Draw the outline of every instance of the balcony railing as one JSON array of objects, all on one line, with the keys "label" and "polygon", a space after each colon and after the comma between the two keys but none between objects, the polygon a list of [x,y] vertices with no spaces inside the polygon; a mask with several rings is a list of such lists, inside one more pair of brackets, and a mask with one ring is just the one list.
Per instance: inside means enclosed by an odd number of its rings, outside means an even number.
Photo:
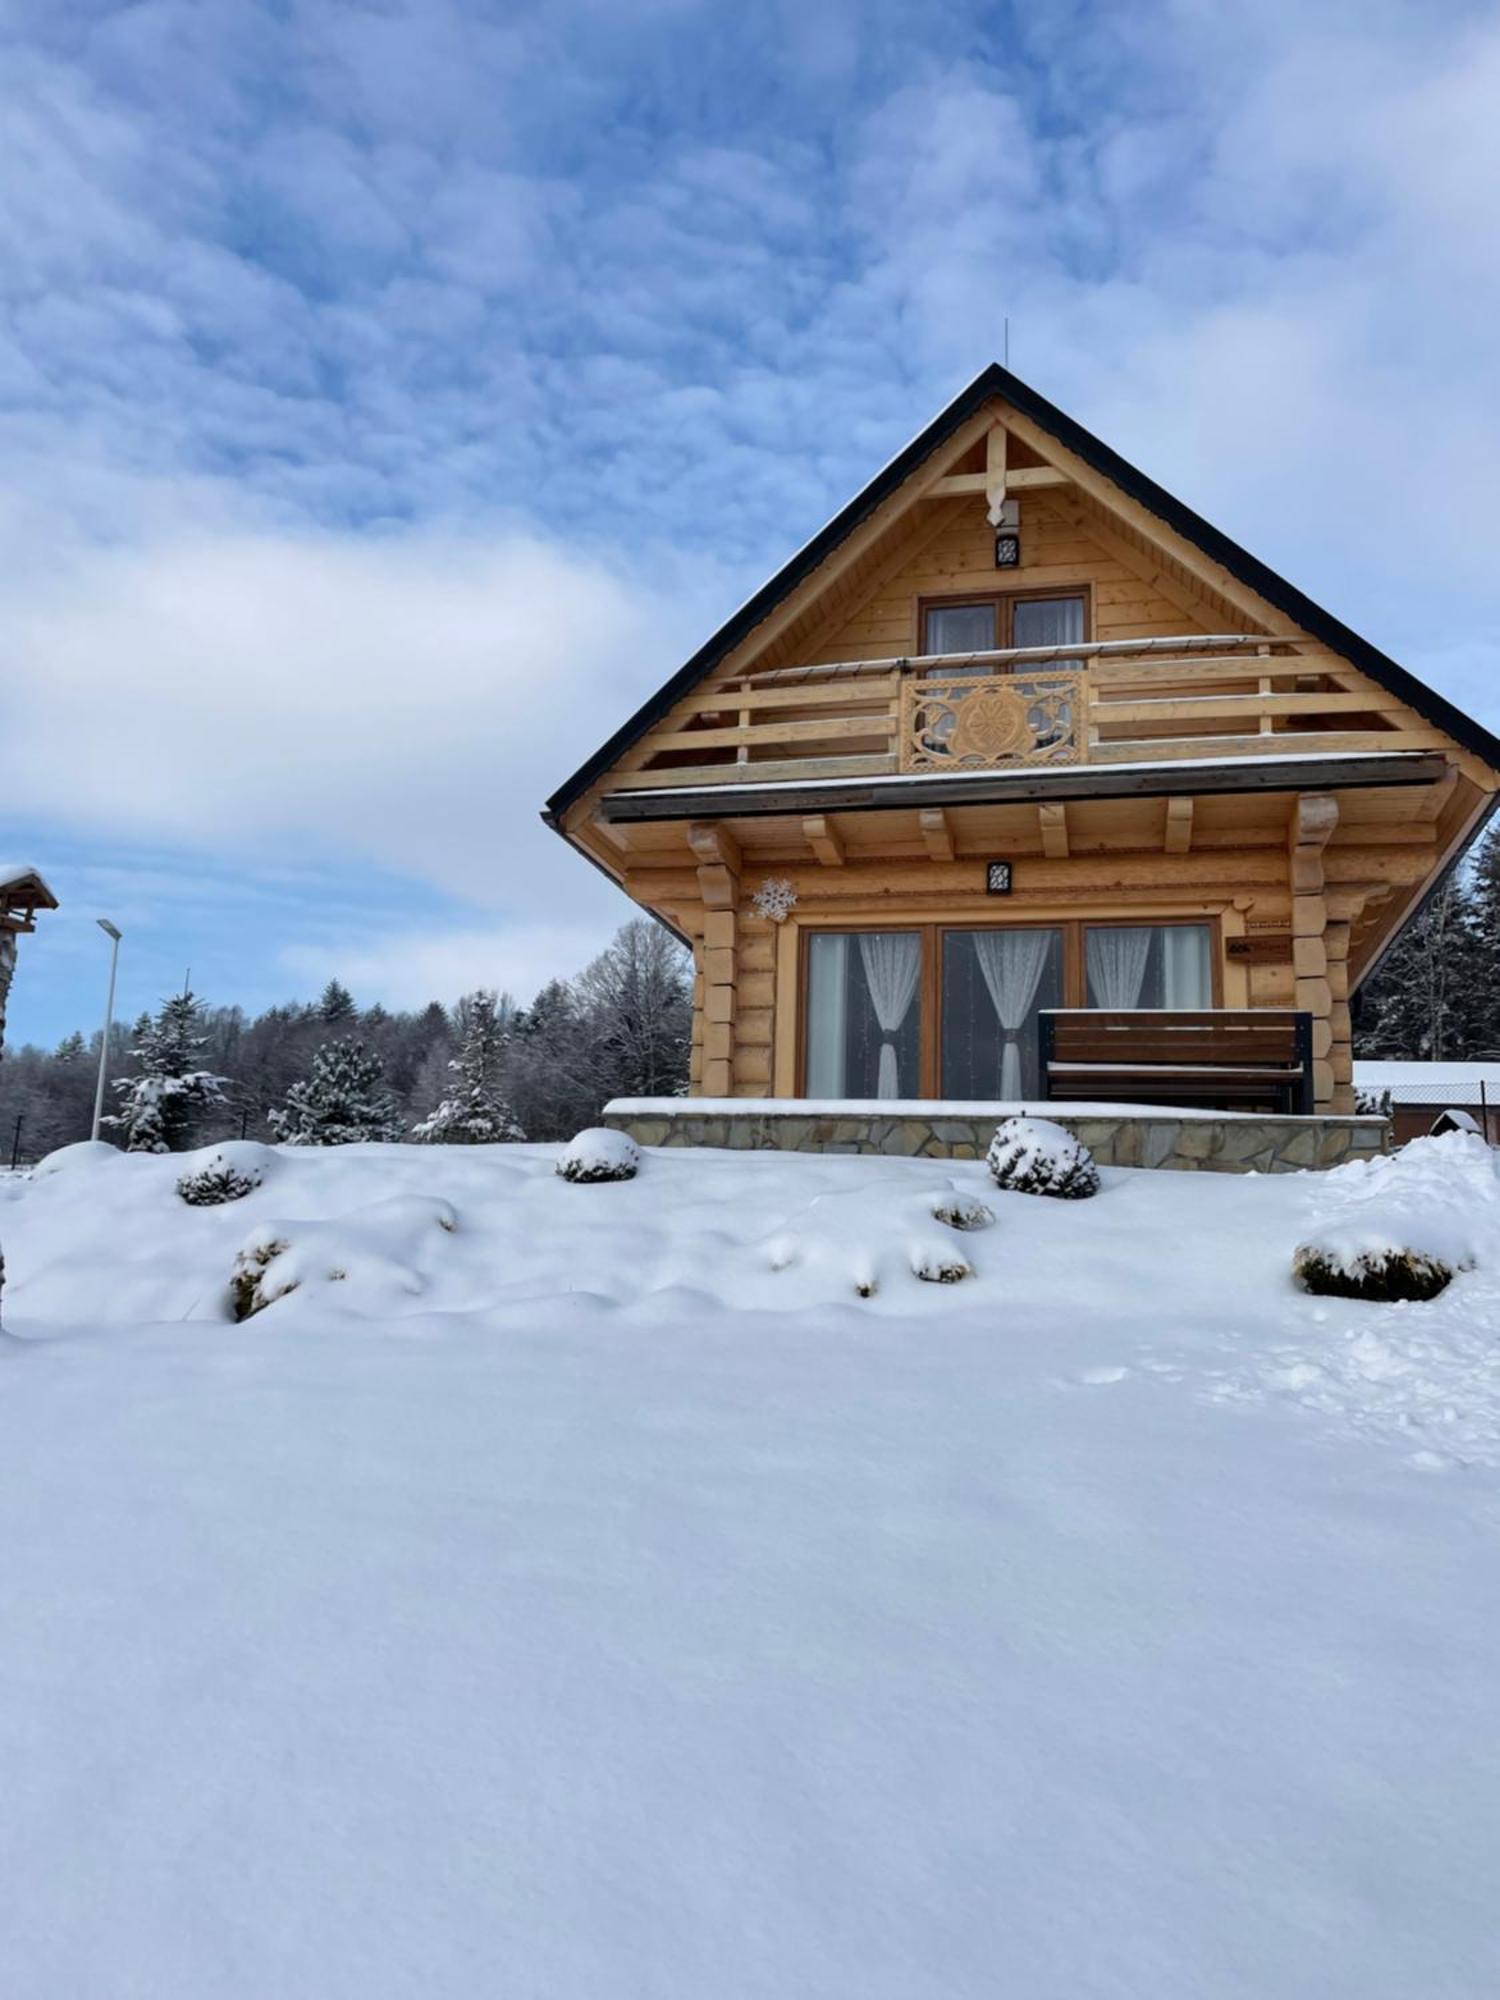
[{"label": "balcony railing", "polygon": [[620,788],[1119,764],[1175,759],[1438,748],[1442,736],[1341,658],[1316,644],[1248,634],[1192,636],[782,667],[697,689],[624,762],[613,783]]}]

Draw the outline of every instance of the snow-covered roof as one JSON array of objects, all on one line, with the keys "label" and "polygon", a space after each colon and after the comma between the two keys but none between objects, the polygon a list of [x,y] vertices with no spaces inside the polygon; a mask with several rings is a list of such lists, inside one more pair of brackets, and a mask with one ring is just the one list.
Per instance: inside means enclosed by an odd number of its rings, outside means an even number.
[{"label": "snow-covered roof", "polygon": [[5,897],[22,885],[33,886],[42,892],[37,900],[52,908],[57,907],[57,898],[38,869],[28,864],[0,862],[0,897]]},{"label": "snow-covered roof", "polygon": [[1475,1062],[1402,1060],[1359,1060],[1354,1065],[1355,1086],[1369,1090],[1390,1090],[1393,1101],[1420,1104],[1478,1104],[1482,1082],[1488,1100],[1500,1107],[1500,1060]]}]

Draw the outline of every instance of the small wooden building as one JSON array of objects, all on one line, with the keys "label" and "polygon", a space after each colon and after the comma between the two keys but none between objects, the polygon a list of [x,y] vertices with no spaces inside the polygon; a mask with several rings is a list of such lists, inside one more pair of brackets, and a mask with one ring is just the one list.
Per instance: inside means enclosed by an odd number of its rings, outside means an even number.
[{"label": "small wooden building", "polygon": [[561,787],[545,809],[550,824],[693,947],[696,973],[692,1091],[708,1098],[996,1100],[1044,1095],[1040,1026],[1049,1010],[1295,1010],[1306,1019],[1312,1102],[1320,1112],[1353,1112],[1349,996],[1433,882],[1481,828],[1500,788],[1500,741],[1240,548],[1003,368],[981,374]]},{"label": "small wooden building", "polygon": [[0,863],[0,1051],[3,1051],[6,1006],[15,968],[17,935],[34,929],[37,909],[57,909],[57,900],[41,875],[29,865]]}]

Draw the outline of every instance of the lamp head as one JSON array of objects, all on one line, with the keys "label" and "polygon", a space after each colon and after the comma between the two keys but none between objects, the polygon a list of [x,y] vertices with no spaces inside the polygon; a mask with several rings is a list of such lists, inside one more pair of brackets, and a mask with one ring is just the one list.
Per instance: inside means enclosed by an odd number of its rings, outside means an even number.
[{"label": "lamp head", "polygon": [[111,939],[117,943],[122,939],[122,932],[109,920],[102,918],[96,919],[98,925]]}]

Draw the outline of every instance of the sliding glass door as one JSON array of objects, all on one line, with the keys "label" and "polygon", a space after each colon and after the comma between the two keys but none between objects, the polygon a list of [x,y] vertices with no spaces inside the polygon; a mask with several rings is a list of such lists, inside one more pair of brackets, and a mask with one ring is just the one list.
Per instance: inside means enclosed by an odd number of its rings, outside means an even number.
[{"label": "sliding glass door", "polygon": [[1041,1010],[1063,1004],[1063,933],[1059,928],[1007,928],[972,931],[947,930],[942,933],[941,1092],[947,1099],[1015,1099],[1038,1091],[1038,1017]]},{"label": "sliding glass door", "polygon": [[1206,924],[1087,926],[1084,934],[1088,1007],[1111,1009],[1201,1009],[1213,1006],[1210,931]]},{"label": "sliding glass door", "polygon": [[1123,925],[1073,922],[981,928],[918,925],[891,930],[809,931],[803,959],[802,1091],[809,1098],[833,1100],[915,1098],[1009,1101],[1039,1096],[1039,1022],[1042,1011],[1064,1007],[1193,1010],[1215,1005],[1213,927],[1207,922],[1164,922]]},{"label": "sliding glass door", "polygon": [[809,938],[805,1010],[805,1094],[811,1098],[896,1098],[922,1095],[921,1061],[922,1029],[920,998],[923,964],[923,940],[919,931],[864,931],[849,933],[817,933]]}]

